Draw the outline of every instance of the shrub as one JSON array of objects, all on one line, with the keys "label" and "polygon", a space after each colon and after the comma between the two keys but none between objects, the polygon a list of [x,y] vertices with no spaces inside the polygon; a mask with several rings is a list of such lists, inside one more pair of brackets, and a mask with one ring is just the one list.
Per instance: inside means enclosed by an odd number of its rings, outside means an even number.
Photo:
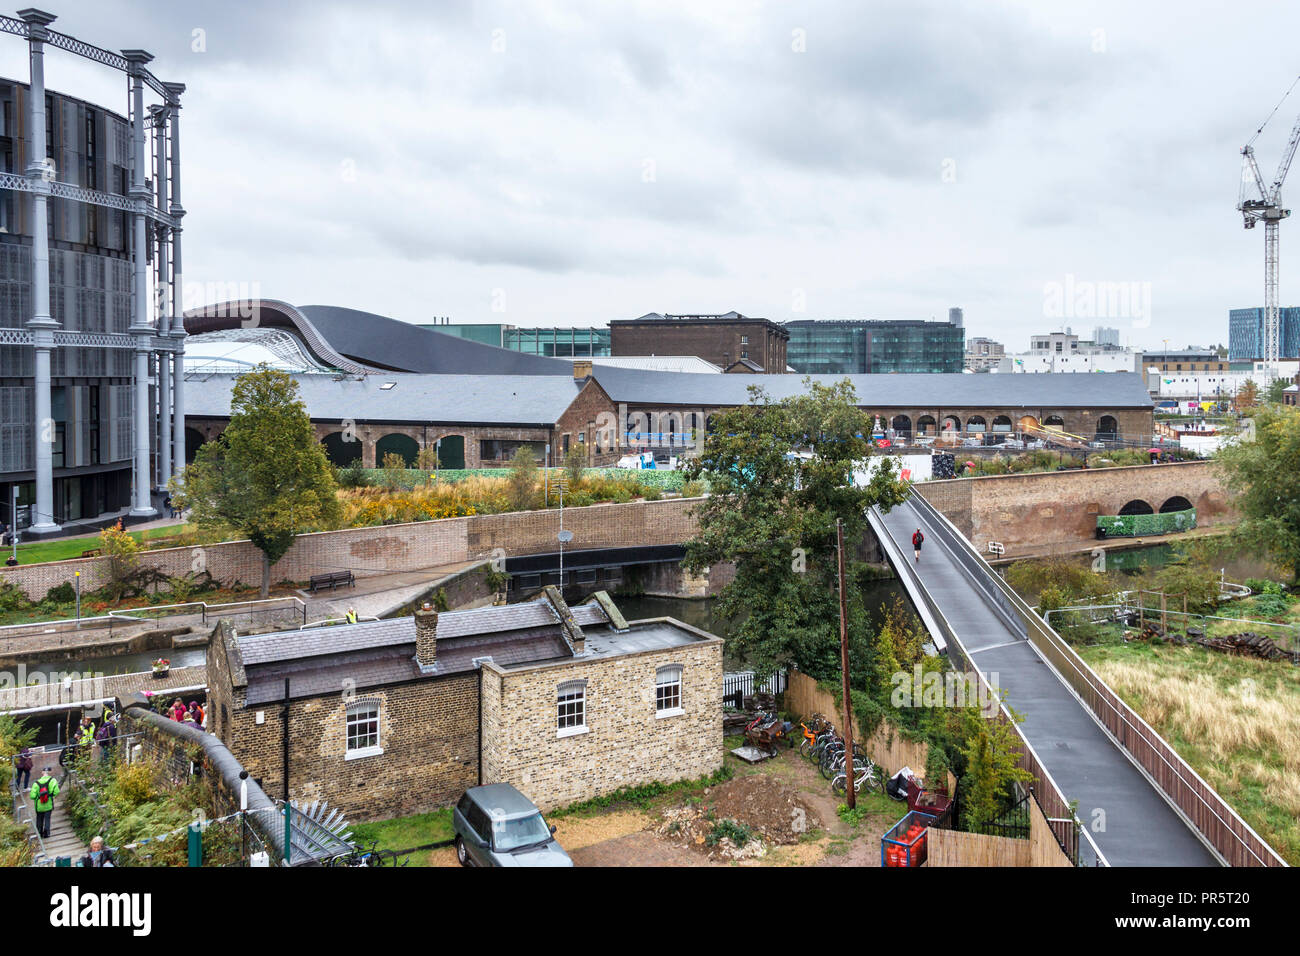
[{"label": "shrub", "polygon": [[32,602],[28,600],[24,592],[11,582],[5,579],[0,579],[0,611],[22,611],[29,610],[32,606]]},{"label": "shrub", "polygon": [[76,592],[72,583],[68,582],[64,582],[50,588],[47,592],[44,603],[53,604],[65,604],[74,603],[76,599]]},{"label": "shrub", "polygon": [[365,470],[362,466],[361,459],[355,459],[347,466],[338,471],[337,479],[340,487],[345,488],[359,488],[367,486],[369,482]]},{"label": "shrub", "polygon": [[532,448],[521,445],[514,453],[508,479],[508,494],[510,503],[515,510],[529,510],[535,506],[537,497],[538,469]]},{"label": "shrub", "polygon": [[731,818],[726,818],[716,822],[711,830],[705,837],[706,846],[714,847],[724,839],[730,839],[735,846],[742,847],[749,843],[754,836],[752,828]]}]

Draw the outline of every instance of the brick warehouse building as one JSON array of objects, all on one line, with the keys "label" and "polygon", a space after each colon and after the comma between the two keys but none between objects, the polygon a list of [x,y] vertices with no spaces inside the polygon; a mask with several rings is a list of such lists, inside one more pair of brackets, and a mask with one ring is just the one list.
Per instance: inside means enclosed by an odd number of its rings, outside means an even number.
[{"label": "brick warehouse building", "polygon": [[[488,346],[367,313],[321,306],[304,307],[261,301],[256,321],[241,317],[241,303],[224,303],[185,318],[191,341],[254,342],[294,372],[318,434],[335,464],[379,465],[387,452],[398,452],[411,464],[421,449],[439,442],[442,467],[497,465],[507,462],[521,444],[533,447],[540,461],[547,446],[555,464],[573,447],[583,448],[593,464],[610,464],[629,449],[692,447],[715,412],[749,402],[748,387],[759,384],[774,400],[803,392],[806,375],[707,375],[593,364],[588,359],[558,360]],[[903,439],[916,435],[1010,436],[1043,424],[1086,438],[1142,443],[1152,440],[1154,406],[1140,376],[1130,373],[1079,375],[1045,373],[1033,376],[918,373],[811,375],[824,385],[849,378],[862,408]],[[187,457],[226,427],[233,373],[206,360],[188,369]]]},{"label": "brick warehouse building", "polygon": [[675,315],[650,313],[635,319],[610,321],[611,356],[660,355],[694,355],[728,370],[778,374],[785,373],[789,332],[779,324],[765,318],[748,317],[734,311],[719,315]]},{"label": "brick warehouse building", "polygon": [[326,800],[358,820],[432,810],[453,802],[465,789],[483,782],[512,782],[546,809],[632,785],[699,777],[722,765],[722,640],[668,618],[627,623],[604,592],[572,609],[549,587],[537,601],[439,614],[427,608],[412,617],[311,630],[240,636],[224,621],[208,650],[210,728],[271,795],[284,795],[286,764],[291,797]]}]

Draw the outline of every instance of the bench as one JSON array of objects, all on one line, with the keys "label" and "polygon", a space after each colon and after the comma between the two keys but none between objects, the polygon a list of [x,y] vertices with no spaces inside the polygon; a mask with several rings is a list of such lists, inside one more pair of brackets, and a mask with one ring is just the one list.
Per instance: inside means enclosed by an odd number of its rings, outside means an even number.
[{"label": "bench", "polygon": [[349,570],[344,570],[310,576],[310,591],[314,594],[320,589],[327,587],[332,591],[339,586],[346,585],[351,587],[355,585],[353,572]]}]

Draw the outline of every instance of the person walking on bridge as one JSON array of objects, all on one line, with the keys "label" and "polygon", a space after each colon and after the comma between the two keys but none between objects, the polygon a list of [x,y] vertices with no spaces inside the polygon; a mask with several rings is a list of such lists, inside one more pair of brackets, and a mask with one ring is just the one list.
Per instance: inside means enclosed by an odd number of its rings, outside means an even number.
[{"label": "person walking on bridge", "polygon": [[912,536],[912,543],[915,555],[915,559],[918,563],[922,545],[924,540],[924,536],[919,527],[914,532]]}]

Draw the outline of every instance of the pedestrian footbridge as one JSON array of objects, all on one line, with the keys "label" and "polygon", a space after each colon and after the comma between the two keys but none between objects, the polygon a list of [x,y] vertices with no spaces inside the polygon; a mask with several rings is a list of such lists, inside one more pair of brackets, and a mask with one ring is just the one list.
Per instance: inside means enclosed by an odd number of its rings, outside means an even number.
[{"label": "pedestrian footbridge", "polygon": [[[1018,727],[1025,748],[1021,763],[1033,775],[1035,791],[1050,818],[1068,818],[1071,800],[1083,827],[1079,857],[1090,862],[1140,866],[1287,865],[1238,815],[1027,606],[941,513],[915,492],[908,501],[886,513],[875,507],[868,514],[870,525],[938,647],[956,666],[979,672],[1024,719]],[[914,559],[910,538],[918,527],[926,537],[919,562]]]}]

